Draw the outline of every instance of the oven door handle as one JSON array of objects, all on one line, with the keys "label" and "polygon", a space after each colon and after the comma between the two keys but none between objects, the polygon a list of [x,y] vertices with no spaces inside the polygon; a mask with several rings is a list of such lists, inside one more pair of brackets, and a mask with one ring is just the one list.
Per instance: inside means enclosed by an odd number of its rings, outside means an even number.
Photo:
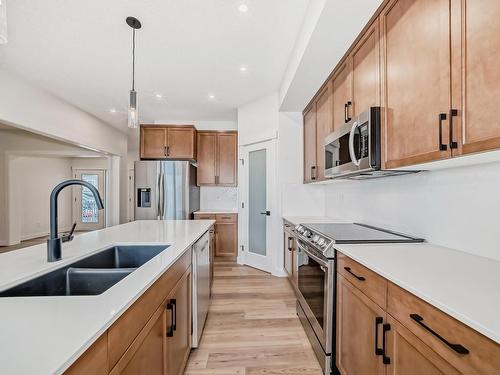
[{"label": "oven door handle", "polygon": [[303,251],[306,255],[310,257],[317,262],[322,266],[326,268],[328,267],[328,262],[324,260],[320,259],[320,258],[313,254],[305,247],[302,244],[300,240],[297,240],[297,245],[299,249]]},{"label": "oven door handle", "polygon": [[361,161],[356,158],[356,154],[354,148],[354,142],[355,132],[358,126],[358,122],[354,120],[354,122],[351,129],[349,137],[349,152],[352,163],[356,165],[357,166],[359,166],[360,162]]}]

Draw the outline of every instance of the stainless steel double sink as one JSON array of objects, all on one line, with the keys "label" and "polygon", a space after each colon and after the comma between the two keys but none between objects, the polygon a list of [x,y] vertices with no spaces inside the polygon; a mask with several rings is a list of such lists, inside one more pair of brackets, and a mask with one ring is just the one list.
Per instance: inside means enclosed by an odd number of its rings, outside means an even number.
[{"label": "stainless steel double sink", "polygon": [[58,269],[15,286],[0,293],[0,297],[58,296],[97,295],[101,294],[166,249],[167,245],[121,245],[108,248]]}]

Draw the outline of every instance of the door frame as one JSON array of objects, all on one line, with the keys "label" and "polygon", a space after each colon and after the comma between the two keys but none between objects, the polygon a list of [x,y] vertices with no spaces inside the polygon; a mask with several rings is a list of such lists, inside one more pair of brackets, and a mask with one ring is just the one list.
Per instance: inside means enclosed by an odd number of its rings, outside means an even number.
[{"label": "door frame", "polygon": [[82,174],[102,173],[103,178],[102,181],[102,190],[98,189],[104,204],[104,209],[98,211],[99,218],[99,222],[95,224],[88,224],[82,225],[79,221],[79,210],[78,199],[80,195],[81,187],[75,185],[72,190],[72,216],[73,222],[77,222],[76,231],[89,231],[101,229],[107,227],[108,218],[106,206],[108,186],[108,174],[106,169],[102,168],[72,168],[72,174],[75,179],[79,179],[77,175]]},{"label": "door frame", "polygon": [[[240,209],[239,220],[239,234],[238,263],[250,266],[271,273],[274,271],[275,255],[273,250],[273,218],[278,212],[278,206],[276,200],[276,186],[277,182],[276,169],[276,139],[271,139],[240,146],[239,155],[239,165],[240,169],[239,178]],[[249,152],[266,149],[266,188],[267,210],[271,211],[271,216],[266,217],[266,256],[255,254],[249,252],[249,236],[248,232],[249,216],[248,206],[249,198],[249,189],[248,185],[249,179]]]}]

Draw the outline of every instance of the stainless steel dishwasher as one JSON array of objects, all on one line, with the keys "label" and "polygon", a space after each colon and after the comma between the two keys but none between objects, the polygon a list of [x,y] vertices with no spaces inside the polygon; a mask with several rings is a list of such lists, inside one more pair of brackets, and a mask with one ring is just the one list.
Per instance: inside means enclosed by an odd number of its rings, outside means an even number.
[{"label": "stainless steel dishwasher", "polygon": [[208,311],[210,295],[211,274],[210,273],[210,236],[208,231],[193,245],[192,268],[193,275],[192,284],[192,347],[197,348],[199,344],[205,323]]}]

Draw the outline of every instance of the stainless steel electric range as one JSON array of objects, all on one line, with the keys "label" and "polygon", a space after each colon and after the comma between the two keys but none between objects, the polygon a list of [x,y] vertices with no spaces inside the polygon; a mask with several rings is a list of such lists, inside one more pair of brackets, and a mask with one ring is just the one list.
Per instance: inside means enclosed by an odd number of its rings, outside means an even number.
[{"label": "stainless steel electric range", "polygon": [[335,364],[335,340],[336,326],[335,322],[336,298],[336,275],[335,244],[390,243],[406,243],[423,242],[423,239],[389,231],[366,225],[355,223],[319,223],[317,224],[301,224],[296,226],[294,231],[297,237],[298,261],[298,285],[299,293],[297,303],[297,312],[311,344],[325,374],[338,374]]}]

